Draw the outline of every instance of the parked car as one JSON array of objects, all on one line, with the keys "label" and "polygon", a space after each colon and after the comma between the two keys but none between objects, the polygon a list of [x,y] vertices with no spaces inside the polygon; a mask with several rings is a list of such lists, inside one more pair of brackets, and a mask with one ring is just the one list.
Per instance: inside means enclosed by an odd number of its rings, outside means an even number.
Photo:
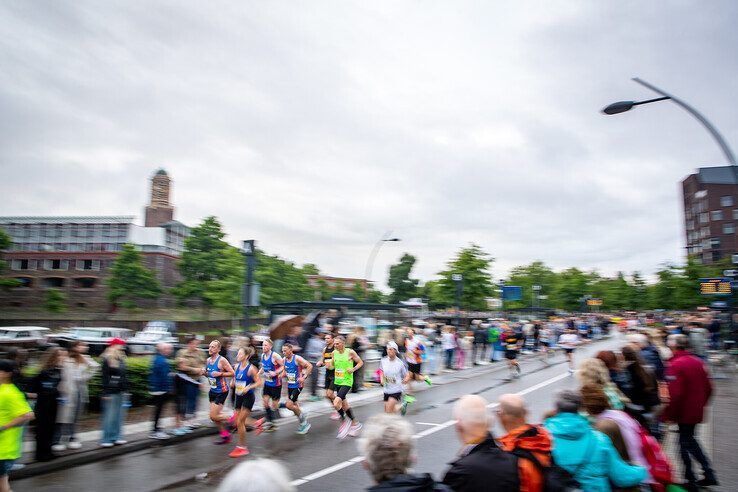
[{"label": "parked car", "polygon": [[138,332],[128,341],[128,345],[130,354],[135,355],[153,354],[156,350],[156,345],[161,342],[169,343],[173,345],[176,351],[179,347],[178,339],[175,335],[176,326],[174,321],[149,321],[142,331]]},{"label": "parked car", "polygon": [[49,329],[44,327],[30,326],[12,326],[10,327],[0,327],[0,353],[6,353],[12,347],[19,347],[31,350],[43,349],[47,346],[46,335]]},{"label": "parked car", "polygon": [[49,335],[46,339],[50,342],[56,343],[65,348],[71,341],[78,340],[86,342],[89,347],[89,355],[100,355],[105,349],[113,338],[119,338],[127,341],[131,336],[133,330],[113,327],[74,327],[64,332]]}]

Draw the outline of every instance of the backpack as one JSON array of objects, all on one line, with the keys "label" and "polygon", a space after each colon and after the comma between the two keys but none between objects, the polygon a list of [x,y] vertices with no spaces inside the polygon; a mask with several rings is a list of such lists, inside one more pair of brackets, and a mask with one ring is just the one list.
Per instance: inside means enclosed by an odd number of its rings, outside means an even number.
[{"label": "backpack", "polygon": [[[565,469],[552,462],[551,466],[544,466],[535,456],[531,451],[525,450],[517,447],[511,452],[519,458],[523,458],[531,461],[542,474],[544,483],[543,492],[577,492],[583,490],[581,484],[575,479],[573,474],[570,473]],[[584,465],[584,462],[577,466],[577,470]]]},{"label": "backpack", "polygon": [[645,428],[641,426],[639,430],[643,455],[648,464],[649,472],[652,478],[660,484],[663,491],[663,485],[673,483],[673,472],[671,463],[669,459],[663,451],[657,440],[647,432]]}]

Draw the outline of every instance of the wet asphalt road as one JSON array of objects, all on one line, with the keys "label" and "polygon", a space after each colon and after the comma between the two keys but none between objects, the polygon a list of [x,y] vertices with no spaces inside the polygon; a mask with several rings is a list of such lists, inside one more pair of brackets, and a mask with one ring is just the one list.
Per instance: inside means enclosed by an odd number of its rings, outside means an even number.
[{"label": "wet asphalt road", "polygon": [[[478,393],[492,403],[503,393],[521,392],[525,395],[533,421],[538,421],[543,413],[551,408],[553,394],[559,389],[576,386],[575,378],[569,375],[562,355],[558,355],[547,368],[539,359],[523,361],[523,378],[506,382],[507,370],[500,370],[502,362],[457,374],[442,375],[432,388],[417,393],[417,402],[412,405],[407,417],[413,423],[416,433],[417,459],[416,472],[429,472],[440,479],[459,447],[451,420],[451,411],[454,401],[463,394]],[[211,436],[171,446],[154,448],[37,477],[13,481],[13,490],[17,492],[42,490],[47,491],[137,491],[166,489],[185,491],[214,490],[222,476],[237,463],[226,455],[233,447],[213,446]],[[277,432],[254,437],[248,434],[251,457],[278,458],[287,465],[299,491],[363,490],[372,484],[360,461],[355,438],[336,439],[337,423],[328,418],[328,404],[321,416],[314,412],[311,418],[312,428],[306,436],[295,435],[296,422],[284,422]],[[580,348],[575,357],[581,359],[602,349],[618,347],[622,344],[617,334],[611,339]],[[356,415],[361,420],[382,411],[381,397],[356,407]],[[199,481],[194,477],[202,473],[209,474],[205,480]],[[502,430],[497,426],[494,431],[498,436]]]}]

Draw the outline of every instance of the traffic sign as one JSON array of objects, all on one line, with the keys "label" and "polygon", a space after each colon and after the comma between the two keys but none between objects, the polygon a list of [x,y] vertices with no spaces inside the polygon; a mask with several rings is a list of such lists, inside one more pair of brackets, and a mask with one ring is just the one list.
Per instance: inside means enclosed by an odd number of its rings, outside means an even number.
[{"label": "traffic sign", "polygon": [[463,280],[463,276],[460,274],[452,274],[452,280],[456,282],[459,282]]},{"label": "traffic sign", "polygon": [[510,301],[522,300],[522,288],[519,286],[508,286],[506,285],[502,287],[502,296],[503,300]]},{"label": "traffic sign", "polygon": [[723,275],[726,277],[734,277],[738,276],[738,270],[732,269],[728,269],[730,270],[725,270],[723,271]]},{"label": "traffic sign", "polygon": [[702,278],[700,281],[700,295],[728,295],[732,294],[731,278]]},{"label": "traffic sign", "polygon": [[590,306],[599,306],[603,305],[603,300],[600,298],[590,298],[592,299],[587,299],[587,305]]},{"label": "traffic sign", "polygon": [[734,254],[730,257],[732,258],[732,263],[734,264],[738,264],[738,254]]}]

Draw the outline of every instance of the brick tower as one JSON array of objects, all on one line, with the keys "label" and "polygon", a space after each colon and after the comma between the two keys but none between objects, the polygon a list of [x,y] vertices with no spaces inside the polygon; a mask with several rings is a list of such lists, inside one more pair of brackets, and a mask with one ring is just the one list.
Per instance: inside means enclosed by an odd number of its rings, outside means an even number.
[{"label": "brick tower", "polygon": [[145,227],[156,227],[173,220],[174,208],[170,202],[171,184],[171,180],[165,170],[160,168],[151,179],[151,190],[150,203],[145,209]]}]

